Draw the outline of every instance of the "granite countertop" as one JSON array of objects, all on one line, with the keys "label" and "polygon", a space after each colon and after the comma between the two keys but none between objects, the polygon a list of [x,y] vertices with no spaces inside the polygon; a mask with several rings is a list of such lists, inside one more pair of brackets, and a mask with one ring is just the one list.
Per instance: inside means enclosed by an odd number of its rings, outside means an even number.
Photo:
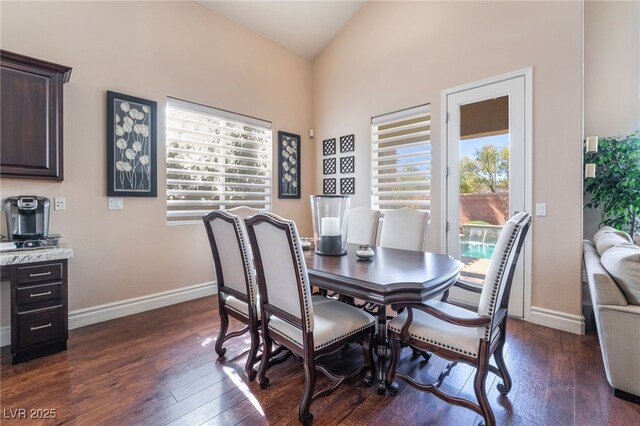
[{"label": "granite countertop", "polygon": [[0,266],[4,266],[37,262],[49,261],[53,260],[66,259],[73,257],[73,250],[66,247],[58,247],[56,248],[51,248],[35,249],[19,251],[9,251],[0,253]]}]

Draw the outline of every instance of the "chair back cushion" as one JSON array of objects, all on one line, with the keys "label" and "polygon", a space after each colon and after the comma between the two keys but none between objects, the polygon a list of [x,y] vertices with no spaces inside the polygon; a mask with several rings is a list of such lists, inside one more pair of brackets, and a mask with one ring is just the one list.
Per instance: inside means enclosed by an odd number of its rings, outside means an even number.
[{"label": "chair back cushion", "polygon": [[311,301],[311,293],[307,271],[299,236],[295,223],[271,213],[260,213],[249,218],[245,221],[251,242],[256,264],[257,274],[261,292],[261,304],[269,304],[280,310],[301,321],[304,328],[309,332],[313,331],[313,309]]},{"label": "chair back cushion", "polygon": [[220,289],[230,288],[246,296],[248,301],[252,305],[256,305],[258,291],[254,276],[250,248],[242,222],[238,216],[222,211],[215,211],[203,217],[207,231],[216,269],[216,275]]},{"label": "chair back cushion", "polygon": [[366,207],[360,207],[349,210],[349,214],[348,223],[347,242],[355,244],[367,244],[371,246],[375,246],[376,242],[378,223],[379,221],[380,211],[371,209]]},{"label": "chair back cushion", "polygon": [[[519,251],[531,221],[531,216],[527,213],[521,212],[513,216],[504,226],[501,231],[486,274],[478,308],[478,315],[492,317],[501,304],[504,296],[508,296],[516,264],[518,259]],[[480,337],[486,340],[490,340],[491,325],[479,331]]]},{"label": "chair back cushion", "polygon": [[385,247],[417,251],[426,251],[426,236],[429,213],[426,211],[416,210],[408,208],[386,211],[383,220],[380,241],[380,246]]},{"label": "chair back cushion", "polygon": [[241,220],[259,213],[260,211],[261,210],[245,206],[240,206],[225,210],[230,213],[238,216]]}]

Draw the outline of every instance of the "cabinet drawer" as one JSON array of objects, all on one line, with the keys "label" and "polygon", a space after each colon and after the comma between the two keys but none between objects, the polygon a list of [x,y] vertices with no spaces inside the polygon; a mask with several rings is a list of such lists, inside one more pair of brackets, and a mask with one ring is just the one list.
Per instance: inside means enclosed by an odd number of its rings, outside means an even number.
[{"label": "cabinet drawer", "polygon": [[62,304],[51,307],[22,313],[18,313],[18,342],[19,347],[23,347],[44,342],[55,340],[59,340],[65,337],[65,331],[63,317],[64,312]]},{"label": "cabinet drawer", "polygon": [[36,302],[58,299],[61,297],[62,283],[60,282],[56,282],[54,283],[26,286],[18,287],[16,290],[16,304],[21,305]]},{"label": "cabinet drawer", "polygon": [[55,263],[39,264],[31,266],[27,266],[17,267],[16,272],[16,284],[19,286],[27,284],[50,281],[61,280],[63,276],[63,266],[62,262],[57,262]]}]

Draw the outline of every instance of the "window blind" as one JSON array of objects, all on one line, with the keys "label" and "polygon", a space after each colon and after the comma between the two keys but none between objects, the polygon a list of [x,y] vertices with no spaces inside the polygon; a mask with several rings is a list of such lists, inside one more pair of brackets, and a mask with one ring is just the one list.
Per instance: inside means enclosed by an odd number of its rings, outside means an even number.
[{"label": "window blind", "polygon": [[166,122],[167,204],[167,223],[193,223],[212,210],[223,210],[241,205],[267,210],[271,209],[272,155],[272,136],[271,123],[250,117],[180,100],[169,98],[167,102]]},{"label": "window blind", "polygon": [[372,196],[372,209],[388,210],[406,207],[425,210],[430,208],[431,182],[431,146],[430,142],[431,128],[430,104],[427,104],[371,118]]}]

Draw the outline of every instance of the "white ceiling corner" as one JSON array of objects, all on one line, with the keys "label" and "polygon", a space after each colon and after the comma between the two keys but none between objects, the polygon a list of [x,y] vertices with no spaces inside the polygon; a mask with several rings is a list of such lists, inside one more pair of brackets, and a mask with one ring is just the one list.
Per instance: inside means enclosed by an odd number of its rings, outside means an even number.
[{"label": "white ceiling corner", "polygon": [[208,1],[200,0],[199,3],[249,30],[262,36],[282,46],[305,59],[311,60],[327,45],[363,4],[365,0],[349,0],[345,1],[325,0],[267,1]]}]

